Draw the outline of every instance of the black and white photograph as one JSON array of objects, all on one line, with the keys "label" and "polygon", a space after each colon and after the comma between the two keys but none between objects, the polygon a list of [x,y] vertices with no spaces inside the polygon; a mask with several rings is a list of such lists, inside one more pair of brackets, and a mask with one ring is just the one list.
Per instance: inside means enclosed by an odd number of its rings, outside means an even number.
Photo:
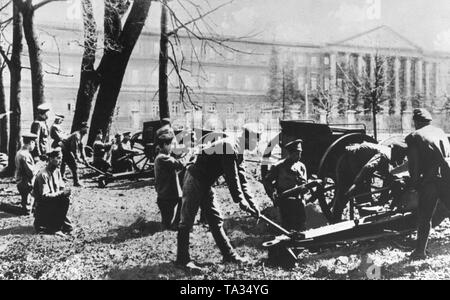
[{"label": "black and white photograph", "polygon": [[0,0],[0,280],[157,280],[179,282],[168,290],[177,296],[264,296],[278,294],[273,281],[327,280],[450,280],[450,2],[445,0],[5,0]]}]

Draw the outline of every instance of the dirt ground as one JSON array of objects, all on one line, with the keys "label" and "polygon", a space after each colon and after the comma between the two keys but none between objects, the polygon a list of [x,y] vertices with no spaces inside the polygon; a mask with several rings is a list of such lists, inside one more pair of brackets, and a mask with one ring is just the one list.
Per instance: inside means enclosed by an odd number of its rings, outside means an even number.
[{"label": "dirt ground", "polygon": [[[414,244],[414,236],[382,241],[341,246],[318,253],[304,252],[296,267],[288,270],[268,264],[267,254],[261,244],[275,236],[264,224],[260,224],[240,211],[237,205],[232,202],[226,186],[218,186],[216,190],[226,221],[226,230],[239,253],[252,259],[253,266],[220,265],[221,257],[207,228],[201,225],[195,226],[191,238],[191,253],[193,258],[205,265],[207,270],[202,276],[191,276],[173,266],[176,253],[176,233],[161,230],[153,183],[151,179],[114,182],[105,189],[99,189],[96,183],[86,179],[84,188],[72,190],[74,195],[69,216],[76,228],[73,237],[65,238],[35,234],[32,225],[33,217],[20,217],[0,212],[0,279],[220,279],[292,279],[441,279],[450,279],[450,222],[446,222],[432,233],[429,249],[431,255],[429,259],[419,262],[411,262],[406,258]],[[11,179],[1,179],[0,184],[0,203],[17,203],[19,199]],[[252,185],[260,205],[265,208],[270,207],[270,200],[265,196],[261,183],[252,180]]]}]

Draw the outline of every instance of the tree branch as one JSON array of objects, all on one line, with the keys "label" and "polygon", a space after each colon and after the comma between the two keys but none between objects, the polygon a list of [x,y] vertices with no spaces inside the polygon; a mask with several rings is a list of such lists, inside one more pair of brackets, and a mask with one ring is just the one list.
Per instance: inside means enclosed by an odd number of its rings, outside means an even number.
[{"label": "tree branch", "polygon": [[65,2],[68,0],[42,0],[42,1],[32,6],[33,10],[36,10],[47,4],[51,3],[52,2]]}]

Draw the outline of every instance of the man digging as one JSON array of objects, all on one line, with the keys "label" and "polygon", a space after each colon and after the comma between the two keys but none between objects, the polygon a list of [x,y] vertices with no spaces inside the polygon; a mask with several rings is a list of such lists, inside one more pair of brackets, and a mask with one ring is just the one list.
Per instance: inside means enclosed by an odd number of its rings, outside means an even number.
[{"label": "man digging", "polygon": [[260,134],[257,129],[247,126],[243,128],[243,133],[235,142],[227,138],[211,144],[202,150],[194,164],[189,167],[184,177],[181,216],[177,239],[178,246],[176,266],[192,272],[202,272],[201,268],[192,261],[189,254],[189,236],[197,213],[200,206],[205,213],[210,229],[215,241],[223,256],[223,263],[247,263],[247,259],[240,257],[231,244],[223,228],[223,219],[212,190],[213,185],[219,177],[224,176],[234,202],[238,203],[241,209],[248,212],[253,211],[259,216],[259,210],[255,204],[247,183],[242,165],[244,149],[252,151],[256,148]]}]

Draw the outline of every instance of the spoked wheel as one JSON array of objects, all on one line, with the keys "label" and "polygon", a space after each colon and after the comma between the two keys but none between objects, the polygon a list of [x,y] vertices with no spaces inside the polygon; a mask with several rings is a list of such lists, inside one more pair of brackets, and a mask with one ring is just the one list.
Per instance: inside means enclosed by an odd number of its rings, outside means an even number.
[{"label": "spoked wheel", "polygon": [[144,144],[142,136],[142,132],[137,132],[131,139],[131,146],[132,150],[137,152],[132,157],[133,165],[134,169],[138,172],[144,172],[153,170],[153,165],[155,154],[154,144]]},{"label": "spoked wheel", "polygon": [[335,187],[334,183],[332,179],[326,178],[322,184],[318,185],[310,192],[311,194],[307,202],[310,203],[318,202],[323,214],[329,223],[332,223],[333,218],[332,211],[335,192]]}]

